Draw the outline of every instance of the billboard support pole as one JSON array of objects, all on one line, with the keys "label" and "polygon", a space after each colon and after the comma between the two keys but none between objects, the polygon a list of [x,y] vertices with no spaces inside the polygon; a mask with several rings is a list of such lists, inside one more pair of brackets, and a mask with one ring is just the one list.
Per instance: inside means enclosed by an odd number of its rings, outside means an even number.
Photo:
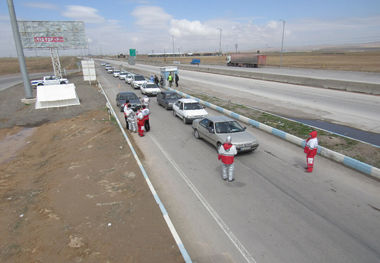
[{"label": "billboard support pole", "polygon": [[25,95],[26,99],[30,99],[33,98],[32,90],[29,78],[26,67],[25,59],[23,50],[20,36],[17,22],[16,15],[14,7],[13,0],[7,0],[10,17],[10,20],[12,28],[15,43],[18,56],[19,64],[24,84]]},{"label": "billboard support pole", "polygon": [[54,75],[59,77],[62,78],[62,73],[60,61],[59,57],[58,50],[57,48],[50,48],[52,62],[54,71]]}]

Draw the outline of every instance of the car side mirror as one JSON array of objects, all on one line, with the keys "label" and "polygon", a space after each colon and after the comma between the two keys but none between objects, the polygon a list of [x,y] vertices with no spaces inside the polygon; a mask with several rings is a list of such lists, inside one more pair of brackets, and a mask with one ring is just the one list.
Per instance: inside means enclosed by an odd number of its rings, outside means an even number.
[{"label": "car side mirror", "polygon": [[245,131],[247,128],[248,127],[243,127],[243,131]]}]

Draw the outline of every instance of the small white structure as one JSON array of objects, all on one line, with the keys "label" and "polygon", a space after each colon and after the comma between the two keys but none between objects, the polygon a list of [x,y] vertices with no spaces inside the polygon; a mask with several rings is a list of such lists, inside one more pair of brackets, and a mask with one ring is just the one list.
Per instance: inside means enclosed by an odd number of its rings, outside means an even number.
[{"label": "small white structure", "polygon": [[169,75],[172,75],[173,79],[173,84],[175,79],[175,74],[178,74],[178,68],[174,66],[167,66],[165,67],[160,67],[160,72],[162,77],[164,81],[163,85],[166,87],[168,82],[167,80]]},{"label": "small white structure", "polygon": [[38,109],[58,107],[62,107],[76,105],[80,105],[79,99],[76,93],[76,89],[75,84],[72,83],[68,84],[55,85],[41,86],[37,86],[37,92],[35,108]]},{"label": "small white structure", "polygon": [[96,76],[95,65],[94,60],[83,60],[81,61],[83,74],[84,81],[94,81],[96,80]]}]

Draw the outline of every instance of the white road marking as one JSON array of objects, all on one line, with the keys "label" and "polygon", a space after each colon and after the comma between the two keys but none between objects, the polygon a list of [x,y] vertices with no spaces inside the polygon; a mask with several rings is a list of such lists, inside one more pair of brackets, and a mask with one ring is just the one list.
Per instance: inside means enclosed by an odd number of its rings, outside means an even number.
[{"label": "white road marking", "polygon": [[161,146],[152,134],[150,137],[155,144],[160,150],[166,158],[177,171],[178,173],[186,183],[209,213],[238,250],[246,260],[247,262],[252,263],[256,263],[256,261],[253,257],[234,234],[227,225],[212,207],[206,200],[203,196],[190,180],[175,162],[169,155]]}]

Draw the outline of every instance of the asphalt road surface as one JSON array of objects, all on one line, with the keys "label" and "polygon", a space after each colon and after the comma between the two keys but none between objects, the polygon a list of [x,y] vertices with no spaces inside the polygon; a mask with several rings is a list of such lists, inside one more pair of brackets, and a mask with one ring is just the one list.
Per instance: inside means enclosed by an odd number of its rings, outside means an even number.
[{"label": "asphalt road surface", "polygon": [[[323,79],[341,80],[345,81],[362,82],[367,83],[380,84],[380,74],[373,72],[367,72],[331,70],[314,69],[296,68],[286,68],[273,67],[253,68],[233,67],[218,65],[199,65],[199,67],[208,68],[213,68],[226,70],[243,71],[264,73],[284,75],[306,77],[310,78]],[[198,67],[198,65],[189,65],[187,66]]]},{"label": "asphalt road surface", "polygon": [[[357,172],[332,161],[316,156],[315,172],[309,174],[304,172],[305,157],[301,148],[259,130],[249,127],[248,130],[255,134],[261,145],[254,153],[237,155],[235,166],[236,179],[232,184],[221,180],[221,168],[215,148],[203,141],[194,138],[191,125],[184,125],[180,119],[173,117],[172,113],[157,105],[155,98],[151,98],[151,130],[143,139],[132,133],[133,139],[141,151],[141,158],[154,185],[186,247],[194,262],[248,262],[269,263],[340,262],[344,263],[355,262],[377,263],[380,259],[380,183]],[[131,87],[98,68],[98,78],[110,99],[114,101],[117,93],[121,91],[131,91]],[[182,78],[191,78],[191,74],[180,71]],[[124,116],[120,113],[119,118],[124,123]],[[218,114],[208,109],[209,114],[214,115]],[[141,96],[140,91],[136,90],[136,95]]]},{"label": "asphalt road surface", "polygon": [[[194,85],[190,88],[195,92],[212,94],[217,97],[226,98],[230,98],[234,102],[240,103],[251,106],[286,117],[304,119],[314,119],[343,125],[371,132],[380,133],[380,120],[379,116],[380,108],[380,101],[379,96],[347,92],[297,85],[243,78],[214,74],[182,70],[180,72],[180,82],[184,80]],[[146,65],[128,66],[129,67],[143,70],[154,73],[158,73],[158,67]],[[127,66],[125,62],[121,64]]]}]

